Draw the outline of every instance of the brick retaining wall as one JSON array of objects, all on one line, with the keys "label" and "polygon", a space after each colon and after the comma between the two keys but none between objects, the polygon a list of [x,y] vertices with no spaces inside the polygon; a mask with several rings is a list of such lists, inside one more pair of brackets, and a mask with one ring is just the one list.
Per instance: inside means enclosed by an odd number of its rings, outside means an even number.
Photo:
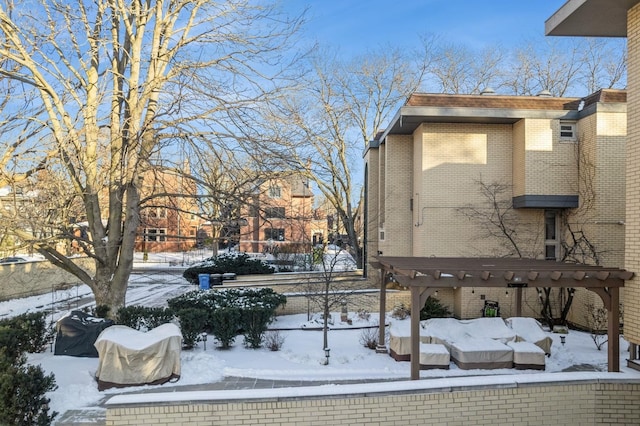
[{"label": "brick retaining wall", "polygon": [[513,377],[499,376],[485,377],[482,385],[474,378],[462,378],[378,383],[363,385],[338,385],[329,389],[325,387],[292,388],[244,391],[246,398],[239,392],[222,391],[127,395],[117,396],[108,401],[106,426],[133,425],[252,425],[256,424],[303,425],[443,425],[575,425],[640,424],[640,379],[622,379],[611,373],[571,373],[575,376],[556,373],[557,381],[553,381],[554,375]]}]

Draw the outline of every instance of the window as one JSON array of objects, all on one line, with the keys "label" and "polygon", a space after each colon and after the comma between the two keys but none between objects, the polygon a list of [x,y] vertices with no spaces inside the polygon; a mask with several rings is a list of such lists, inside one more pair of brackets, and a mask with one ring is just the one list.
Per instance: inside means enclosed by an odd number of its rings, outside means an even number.
[{"label": "window", "polygon": [[560,141],[576,141],[576,122],[570,121],[560,121]]},{"label": "window", "polygon": [[269,187],[269,197],[272,198],[280,198],[281,196],[281,188],[278,186],[273,185]]},{"label": "window", "polygon": [[559,256],[558,223],[558,212],[554,210],[545,210],[545,260],[558,260]]},{"label": "window", "polygon": [[150,228],[144,228],[144,240],[151,242],[161,242],[166,241],[166,229]]},{"label": "window", "polygon": [[144,210],[143,211],[146,216],[150,218],[166,218],[167,216],[166,208],[162,207],[151,207]]},{"label": "window", "polygon": [[284,229],[280,228],[268,228],[264,230],[265,241],[266,240],[281,241],[285,241],[285,236]]},{"label": "window", "polygon": [[267,207],[265,213],[267,218],[279,218],[284,219],[285,217],[285,208],[283,207]]}]

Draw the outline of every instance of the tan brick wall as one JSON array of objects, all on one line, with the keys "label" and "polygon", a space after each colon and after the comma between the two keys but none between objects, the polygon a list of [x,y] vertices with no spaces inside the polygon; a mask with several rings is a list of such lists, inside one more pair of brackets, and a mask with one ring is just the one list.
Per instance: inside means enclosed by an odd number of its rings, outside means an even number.
[{"label": "tan brick wall", "polygon": [[626,233],[625,258],[625,268],[635,272],[636,276],[625,283],[625,338],[632,343],[640,344],[640,200],[640,5],[636,5],[628,11],[627,26],[628,69],[627,84],[628,96],[627,101],[628,109],[627,120],[628,126],[626,156],[626,208],[625,229]]},{"label": "tan brick wall", "polygon": [[[468,206],[487,206],[487,200],[481,194],[478,181],[486,184],[499,183],[511,185],[513,178],[512,172],[519,168],[514,166],[512,149],[518,149],[518,143],[514,144],[513,137],[523,133],[523,124],[518,124],[514,133],[512,125],[431,123],[418,128],[414,134],[415,143],[423,146],[421,160],[414,170],[420,170],[413,176],[413,187],[421,191],[414,191],[413,252],[415,256],[505,256],[505,250],[496,239],[487,237],[479,225],[460,214],[459,209]],[[523,210],[513,212],[522,226],[519,244],[529,254],[538,255],[542,253],[542,210]],[[510,201],[512,193],[506,192],[503,199]],[[421,151],[414,147],[415,154]]]},{"label": "tan brick wall", "polygon": [[570,195],[575,194],[577,179],[577,170],[574,159],[574,143],[560,142],[559,137],[559,121],[546,119],[525,119],[525,184],[524,193],[528,195]]},{"label": "tan brick wall", "polygon": [[525,175],[526,167],[526,133],[525,120],[520,120],[513,124],[512,172],[513,196],[518,196],[525,195],[526,185],[526,179]]},{"label": "tan brick wall", "polygon": [[511,183],[511,125],[456,124],[434,123],[416,128],[416,142],[424,145],[422,158],[417,160],[421,165],[421,173],[414,176],[414,187],[421,188],[421,194],[414,193],[414,217],[413,236],[414,256],[469,256],[488,251],[492,244],[477,236],[477,226],[457,212],[457,209],[472,204],[478,204],[484,201],[479,193],[477,181]]},{"label": "tan brick wall", "polygon": [[413,145],[411,136],[401,136],[389,136],[385,145],[385,158],[384,165],[386,178],[384,184],[384,202],[380,204],[384,209],[385,219],[384,223],[385,241],[379,241],[379,249],[386,256],[412,256],[411,237],[412,219],[410,207],[410,202],[412,190]]},{"label": "tan brick wall", "polygon": [[594,380],[581,382],[526,384],[521,383],[503,386],[460,385],[445,388],[413,391],[377,393],[357,393],[338,395],[307,397],[275,397],[251,400],[154,403],[107,406],[106,426],[137,425],[253,425],[257,424],[292,425],[442,425],[459,426],[488,425],[606,425],[615,424],[640,425],[640,384],[618,381]]},{"label": "tan brick wall", "polygon": [[378,215],[379,209],[379,162],[379,148],[369,148],[366,152],[364,157],[365,163],[367,200],[366,211],[366,225],[365,223],[367,258],[364,266],[366,269],[365,276],[374,276],[378,273],[370,267],[370,263],[377,254],[379,249],[378,242],[378,235],[379,219]]}]

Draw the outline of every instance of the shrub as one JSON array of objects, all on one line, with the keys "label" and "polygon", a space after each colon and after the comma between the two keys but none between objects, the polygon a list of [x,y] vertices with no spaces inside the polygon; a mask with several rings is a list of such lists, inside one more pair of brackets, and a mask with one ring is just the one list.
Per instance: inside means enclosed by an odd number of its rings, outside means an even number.
[{"label": "shrub", "polygon": [[40,366],[26,366],[26,357],[22,354],[15,359],[6,355],[5,348],[0,348],[0,425],[18,425],[22,426],[41,425],[51,425],[58,412],[49,413],[49,405],[50,399],[46,398],[46,393],[56,389],[54,374],[46,376]]},{"label": "shrub", "polygon": [[395,306],[391,314],[392,318],[401,320],[407,318],[410,314],[410,309],[405,306],[405,305],[401,303],[401,304]]},{"label": "shrub", "polygon": [[201,340],[201,335],[206,329],[208,318],[208,314],[206,310],[192,308],[178,310],[176,315],[179,319],[180,327],[183,338],[183,346],[188,349],[193,348],[197,342]]},{"label": "shrub", "polygon": [[12,318],[0,320],[0,327],[6,327],[16,331],[15,335],[11,335],[13,350],[18,351],[17,353],[24,352],[36,353],[41,352],[46,348],[53,334],[53,330],[48,329],[46,322],[47,312],[36,312],[22,314]]},{"label": "shrub", "polygon": [[360,309],[357,311],[357,315],[359,319],[365,321],[369,321],[370,317],[370,313],[365,309]]},{"label": "shrub", "polygon": [[241,325],[243,333],[245,346],[255,349],[261,347],[263,340],[264,333],[267,329],[268,324],[273,320],[273,312],[271,309],[260,306],[253,306],[251,307],[246,307],[241,310]]},{"label": "shrub", "polygon": [[123,325],[142,331],[147,331],[157,327],[160,325],[172,322],[175,316],[173,309],[169,308],[153,307],[148,307],[137,305],[132,305],[119,308],[117,315],[117,323]]},{"label": "shrub", "polygon": [[584,316],[587,328],[594,343],[598,351],[601,350],[604,345],[608,340],[608,335],[606,332],[608,324],[608,313],[607,309],[601,306],[597,306],[592,303],[584,303],[585,311]]},{"label": "shrub", "polygon": [[360,343],[364,346],[369,349],[376,349],[378,345],[379,327],[374,328],[366,328],[362,329],[360,336]]},{"label": "shrub", "polygon": [[420,320],[424,320],[432,318],[443,318],[450,317],[451,313],[447,307],[441,304],[441,302],[436,298],[429,296],[426,301],[424,306],[420,312]]},{"label": "shrub", "polygon": [[279,351],[284,343],[285,339],[284,335],[277,330],[273,330],[271,331],[267,331],[264,336],[265,345],[269,350],[274,351]]},{"label": "shrub", "polygon": [[94,316],[98,317],[99,318],[107,318],[110,310],[110,306],[106,305],[97,305],[95,308],[95,312]]},{"label": "shrub", "polygon": [[[255,289],[251,288],[231,288],[219,290],[195,290],[168,300],[168,306],[176,312],[186,309],[199,309],[208,314],[203,329],[211,332],[225,349],[234,342],[236,336],[241,329],[245,335],[245,341],[252,347],[259,347],[262,342],[262,336],[266,327],[272,320],[278,307],[286,303],[286,297],[268,288]],[[243,311],[247,311],[247,315],[243,316]]]},{"label": "shrub", "polygon": [[234,273],[237,275],[260,274],[270,274],[274,273],[274,268],[257,259],[252,258],[244,253],[236,254],[225,254],[207,259],[201,263],[188,268],[184,271],[183,276],[190,284],[198,284],[198,274],[215,274]]},{"label": "shrub", "polygon": [[223,349],[228,349],[233,343],[240,328],[241,322],[241,313],[240,309],[236,307],[227,306],[218,308],[210,312],[209,318],[210,328],[211,332],[220,343]]}]

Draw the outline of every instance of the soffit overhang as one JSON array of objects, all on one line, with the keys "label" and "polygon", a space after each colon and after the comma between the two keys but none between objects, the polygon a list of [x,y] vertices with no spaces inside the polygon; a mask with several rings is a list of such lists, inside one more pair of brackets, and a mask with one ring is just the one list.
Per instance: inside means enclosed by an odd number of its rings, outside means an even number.
[{"label": "soffit overhang", "polygon": [[411,135],[422,123],[462,123],[485,124],[513,124],[524,118],[537,119],[557,119],[576,120],[580,117],[578,110],[545,110],[497,109],[453,107],[404,106],[400,109],[380,138],[381,142],[389,135]]},{"label": "soffit overhang", "polygon": [[627,11],[640,2],[640,0],[568,0],[564,5],[545,21],[545,34],[551,36],[610,37],[627,37]]}]

